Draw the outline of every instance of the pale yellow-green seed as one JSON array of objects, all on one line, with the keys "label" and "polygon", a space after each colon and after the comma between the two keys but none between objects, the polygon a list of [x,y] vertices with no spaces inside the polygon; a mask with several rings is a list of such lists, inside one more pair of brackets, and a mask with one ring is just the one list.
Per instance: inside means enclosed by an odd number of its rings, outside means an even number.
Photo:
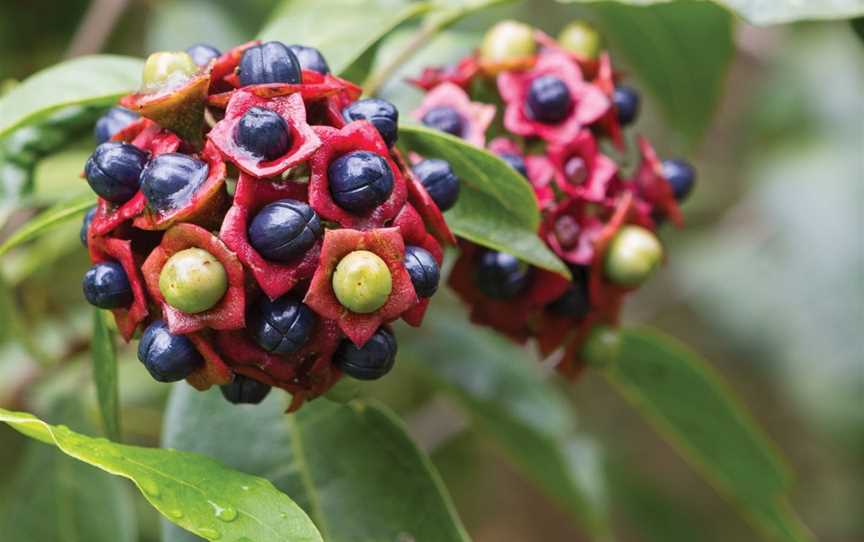
[{"label": "pale yellow-green seed", "polygon": [[590,366],[597,368],[605,368],[611,366],[618,358],[621,348],[621,340],[620,333],[615,329],[611,327],[603,325],[597,325],[592,328],[582,347],[581,354],[582,359]]},{"label": "pale yellow-green seed", "polygon": [[175,88],[181,85],[199,71],[199,67],[194,62],[189,54],[184,52],[159,52],[151,54],[147,59],[143,71],[143,84],[142,89],[146,92],[153,92]]},{"label": "pale yellow-green seed", "polygon": [[383,259],[373,252],[362,250],[358,250],[348,254],[338,263],[332,278],[332,285],[335,294],[340,303],[352,312],[363,314],[374,312],[386,303],[392,290],[392,277],[389,269]]},{"label": "pale yellow-green seed", "polygon": [[601,49],[602,41],[600,34],[588,23],[581,21],[574,21],[567,25],[560,33],[558,39],[559,44],[565,49],[577,55],[582,58],[590,60],[596,59]]},{"label": "pale yellow-green seed", "polygon": [[191,314],[203,312],[215,306],[226,293],[228,285],[227,274],[221,262],[208,252],[199,248],[189,248],[176,253],[167,260],[160,274],[159,281],[159,288],[167,303],[178,310]]},{"label": "pale yellow-green seed", "polygon": [[490,63],[504,62],[527,57],[534,54],[536,47],[534,36],[534,30],[531,26],[511,20],[506,20],[498,23],[488,30],[483,39],[480,50],[480,56],[482,61]]},{"label": "pale yellow-green seed", "polygon": [[608,248],[605,260],[605,274],[612,282],[625,286],[638,286],[649,278],[656,270],[662,261],[663,255],[663,248],[658,238],[650,231],[639,226],[631,225],[623,226],[612,240]]}]

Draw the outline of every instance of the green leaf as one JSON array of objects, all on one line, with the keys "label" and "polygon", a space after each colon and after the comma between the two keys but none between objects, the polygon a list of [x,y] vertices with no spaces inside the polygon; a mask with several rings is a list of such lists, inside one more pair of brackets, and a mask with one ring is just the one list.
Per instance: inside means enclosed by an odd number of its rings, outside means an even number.
[{"label": "green leaf", "polygon": [[106,105],[113,103],[121,96],[135,90],[140,84],[143,61],[134,58],[111,55],[95,55],[82,57],[66,61],[36,73],[15,87],[0,99],[0,139],[19,126],[38,120],[51,112],[66,106],[79,104]]},{"label": "green leaf", "polygon": [[120,441],[120,419],[118,389],[117,360],[114,335],[108,328],[103,311],[95,308],[93,314],[93,333],[91,345],[91,350],[93,369],[93,376],[97,393],[99,408],[105,433],[111,440]]},{"label": "green leaf", "polygon": [[793,541],[812,540],[811,535],[790,510],[787,500],[792,478],[776,449],[742,406],[736,400],[728,387],[706,362],[671,339],[649,330],[624,330],[622,351],[619,360],[608,372],[609,380],[715,489],[729,498],[751,522],[770,539]]},{"label": "green leaf", "polygon": [[707,2],[679,1],[649,6],[633,6],[610,2],[592,4],[592,9],[614,53],[622,55],[634,72],[656,99],[671,124],[690,142],[697,140],[709,125],[721,94],[727,71],[734,54],[734,45],[732,39],[732,18],[726,10]]},{"label": "green leaf", "polygon": [[87,194],[59,203],[46,210],[29,221],[13,233],[4,243],[0,244],[0,256],[12,249],[43,234],[58,225],[82,214],[89,208],[95,204],[95,196],[91,194]]},{"label": "green leaf", "polygon": [[[468,537],[434,468],[408,437],[401,423],[383,406],[356,401],[343,405],[322,398],[310,403],[293,415],[284,415],[284,397],[274,391],[261,405],[237,406],[227,403],[216,389],[202,394],[180,384],[174,389],[168,405],[164,434],[165,445],[211,455],[231,466],[240,467],[269,479],[280,489],[294,498],[310,514],[327,542],[370,540],[467,541]],[[168,530],[165,542],[186,541],[188,537],[176,536],[177,530]]]},{"label": "green leaf", "polygon": [[192,453],[122,445],[76,433],[63,426],[52,426],[30,414],[0,409],[0,420],[27,436],[55,446],[68,455],[110,473],[131,479],[149,502],[171,521],[210,540],[270,542],[298,541],[321,541],[321,536],[304,512],[289,498],[275,489],[268,481],[226,468],[210,458]]},{"label": "green leaf", "polygon": [[471,241],[497,250],[507,252],[531,264],[568,276],[567,268],[545,245],[537,235],[540,219],[535,196],[528,182],[498,157],[451,135],[416,125],[402,125],[399,132],[401,145],[428,158],[440,158],[448,161],[462,181],[460,196],[455,207],[446,213],[447,221],[454,233]]},{"label": "green leaf", "polygon": [[317,48],[322,51],[332,71],[337,74],[350,73],[359,82],[363,75],[361,67],[357,67],[354,63],[363,63],[368,70],[369,62],[368,56],[364,61],[364,55],[378,44],[385,35],[400,24],[432,8],[432,2],[408,2],[404,0],[375,0],[369,1],[345,0],[335,0],[327,2],[326,9],[316,0],[286,0],[276,11],[271,20],[257,37],[263,40],[279,40],[288,43],[299,43]]},{"label": "green leaf", "polygon": [[[138,539],[134,504],[130,489],[120,480],[107,474],[96,471],[84,464],[36,442],[31,442],[24,448],[20,463],[14,464],[3,491],[4,497],[0,502],[0,531],[4,540],[19,541],[134,542]],[[56,413],[62,420],[79,425],[87,423],[79,401],[66,398],[51,408],[52,416]]]},{"label": "green leaf", "polygon": [[422,330],[403,329],[400,335],[400,359],[414,363],[434,382],[454,397],[472,419],[476,427],[499,445],[521,471],[564,508],[575,515],[596,539],[611,540],[606,499],[602,455],[590,437],[577,431],[576,424],[566,397],[545,379],[537,362],[525,351],[493,333],[477,328],[454,313],[439,310],[427,316]]}]

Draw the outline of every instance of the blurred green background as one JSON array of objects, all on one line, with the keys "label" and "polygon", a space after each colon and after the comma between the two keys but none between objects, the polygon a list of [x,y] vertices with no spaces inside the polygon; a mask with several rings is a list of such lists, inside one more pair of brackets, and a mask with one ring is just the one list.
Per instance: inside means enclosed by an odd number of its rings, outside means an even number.
[{"label": "blurred green background", "polygon": [[[650,323],[681,339],[713,362],[787,456],[799,479],[793,501],[808,526],[825,542],[864,541],[864,293],[864,48],[846,23],[805,23],[760,29],[737,21],[734,32],[735,53],[722,84],[718,106],[704,135],[695,142],[664,126],[664,112],[649,94],[638,129],[652,137],[663,155],[690,155],[700,173],[697,190],[685,207],[687,230],[663,232],[670,259],[658,277],[629,301],[625,323]],[[14,287],[16,313],[32,341],[11,341],[12,321],[0,326],[0,407],[33,411],[52,422],[95,433],[98,422],[88,360],[89,310],[80,295],[80,278],[87,266],[75,222],[0,261],[4,279]],[[20,79],[82,49],[142,56],[157,50],[182,48],[201,40],[223,48],[252,38],[274,7],[274,1],[163,1],[5,0],[0,6],[0,80]],[[608,454],[613,517],[624,540],[754,540],[753,530],[667,447],[597,375],[589,374],[568,390],[582,427],[597,436]],[[583,536],[574,520],[524,479],[413,371],[399,368],[371,391],[399,411],[438,466],[472,537],[477,541],[580,540]],[[13,521],[36,538],[64,520],[53,500],[84,508],[91,492],[116,492],[143,542],[158,541],[158,517],[125,482],[119,482],[20,437],[4,426],[0,428],[0,527]],[[168,387],[152,382],[128,348],[121,350],[121,392],[125,437],[136,444],[157,445]],[[456,58],[477,43],[484,27],[503,17],[520,18],[552,33],[584,12],[544,2],[521,2],[470,18],[412,64],[414,71],[427,59]],[[66,176],[70,164],[83,164],[94,143],[86,137],[39,164],[36,193],[48,200],[87,188],[77,179]],[[398,81],[384,91],[404,108],[420,97]],[[700,54],[710,43],[678,42],[682,58]],[[443,311],[455,302],[445,294],[432,305]],[[116,22],[99,12],[119,5]],[[24,218],[13,216],[0,239]],[[614,61],[627,65],[617,54],[614,39],[610,46]],[[48,370],[37,360],[53,360]]]}]

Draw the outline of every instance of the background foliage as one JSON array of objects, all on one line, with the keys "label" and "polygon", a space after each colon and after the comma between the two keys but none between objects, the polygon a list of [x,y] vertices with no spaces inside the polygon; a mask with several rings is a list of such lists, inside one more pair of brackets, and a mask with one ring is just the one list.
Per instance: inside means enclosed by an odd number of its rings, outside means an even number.
[{"label": "background foliage", "polygon": [[[650,7],[603,2],[515,2],[465,14],[463,2],[449,1],[464,20],[436,19],[447,30],[399,71],[382,93],[408,111],[420,96],[397,80],[423,65],[450,60],[472,49],[489,23],[504,17],[521,18],[553,33],[580,14],[597,24],[608,38],[616,62],[622,62],[649,97],[640,128],[659,141],[662,154],[690,153],[701,173],[700,185],[686,208],[689,229],[667,234],[671,257],[662,274],[632,299],[625,322],[651,325],[679,338],[712,361],[760,424],[786,453],[791,472],[734,447],[725,458],[722,437],[747,429],[711,410],[688,420],[683,388],[695,394],[702,373],[687,376],[693,384],[663,389],[656,378],[651,336],[627,335],[635,355],[608,377],[591,372],[574,387],[549,378],[531,355],[461,323],[462,311],[449,295],[437,296],[431,313],[436,318],[419,333],[400,327],[402,353],[397,370],[386,380],[362,388],[364,397],[343,405],[321,401],[292,419],[279,416],[279,396],[259,408],[227,408],[213,393],[201,395],[152,383],[128,347],[119,347],[119,391],[93,384],[92,371],[109,383],[110,334],[80,298],[79,281],[87,265],[74,220],[2,256],[0,273],[0,407],[26,411],[90,436],[121,431],[125,444],[204,452],[239,470],[268,478],[305,510],[328,540],[345,540],[346,513],[358,510],[345,496],[361,499],[377,517],[413,518],[368,480],[391,475],[401,491],[419,496],[408,510],[422,510],[448,531],[434,539],[420,522],[410,527],[416,540],[580,540],[613,536],[626,541],[752,540],[756,535],[735,507],[762,511],[761,530],[786,541],[803,538],[778,495],[784,495],[819,540],[839,542],[861,538],[864,528],[858,508],[864,497],[864,410],[860,407],[864,269],[861,242],[861,97],[864,92],[863,49],[845,22],[813,22],[766,28],[752,27],[712,2],[672,2]],[[190,540],[190,534],[167,525],[131,485],[0,427],[0,529],[17,540],[156,540]],[[270,18],[279,1],[128,1],[101,52],[137,56],[204,40],[224,48],[277,28],[311,44],[350,31],[335,25],[313,32],[295,19]],[[94,144],[86,133],[57,149],[44,134],[27,140],[18,132],[0,142],[0,238],[6,240],[32,213],[12,208],[44,209],[87,190],[70,172],[80,168]],[[90,2],[11,1],[0,6],[0,79],[20,79],[59,60],[69,49]],[[403,4],[394,0],[352,11],[366,32],[345,42],[376,44],[376,55],[357,56],[354,46],[328,55],[332,64],[358,78],[393,59],[416,31],[426,3]],[[720,498],[613,390],[641,378],[671,416],[658,421],[667,433],[681,427],[735,474],[718,489],[737,495],[736,506]],[[725,1],[754,23],[855,14],[861,2],[755,2]],[[20,149],[47,159],[22,165],[7,158]],[[27,116],[26,107],[0,111],[0,130],[11,128],[5,119]],[[321,457],[334,447],[346,449],[345,464],[331,465]],[[33,180],[33,192],[13,195],[9,179]],[[368,539],[406,540],[409,533],[369,531]],[[103,408],[118,396],[123,428]],[[298,0],[280,6],[278,13],[297,14],[309,3]],[[207,439],[181,430],[207,423]],[[385,437],[391,448],[377,450],[368,435]],[[386,468],[397,462],[418,478]],[[739,475],[751,459],[756,477]],[[431,471],[423,453],[428,453],[443,482]]]}]

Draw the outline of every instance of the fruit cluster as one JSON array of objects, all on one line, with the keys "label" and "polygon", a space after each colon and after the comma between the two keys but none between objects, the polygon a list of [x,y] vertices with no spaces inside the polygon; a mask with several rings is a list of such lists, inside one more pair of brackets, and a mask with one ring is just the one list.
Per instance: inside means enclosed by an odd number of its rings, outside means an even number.
[{"label": "fruit cluster", "polygon": [[472,321],[494,328],[521,343],[534,338],[544,356],[565,347],[559,371],[574,377],[586,363],[600,363],[613,358],[623,298],[645,281],[660,264],[664,254],[655,230],[666,220],[683,225],[678,203],[688,195],[696,178],[692,166],[680,160],[660,161],[646,138],[638,138],[639,165],[629,175],[609,155],[623,154],[627,147],[621,128],[634,122],[639,112],[640,95],[632,88],[621,84],[595,30],[583,22],[569,24],[557,40],[520,22],[503,21],[488,31],[479,50],[451,67],[425,69],[412,83],[427,92],[414,117],[424,124],[489,149],[527,179],[532,186],[542,213],[541,239],[570,268],[572,281],[552,272],[528,265],[509,254],[489,250],[461,239],[461,253],[449,278],[449,284],[470,308]]},{"label": "fruit cluster", "polygon": [[84,294],[91,305],[113,311],[118,329],[127,342],[142,330],[137,356],[157,381],[169,382],[184,379],[200,390],[218,384],[231,402],[259,402],[274,385],[292,393],[292,409],[326,391],[343,375],[365,380],[380,378],[393,367],[397,342],[387,324],[399,318],[419,327],[427,305],[438,286],[443,244],[455,242],[435,201],[452,204],[458,194],[458,179],[434,179],[425,187],[393,147],[398,135],[398,112],[390,102],[360,98],[360,88],[330,73],[326,60],[315,48],[256,40],[224,53],[204,44],[181,52],[158,52],[146,59],[141,90],[125,97],[96,124],[98,146],[85,165],[84,177],[98,197],[98,205],[86,215],[81,236],[93,263],[83,279]]}]

